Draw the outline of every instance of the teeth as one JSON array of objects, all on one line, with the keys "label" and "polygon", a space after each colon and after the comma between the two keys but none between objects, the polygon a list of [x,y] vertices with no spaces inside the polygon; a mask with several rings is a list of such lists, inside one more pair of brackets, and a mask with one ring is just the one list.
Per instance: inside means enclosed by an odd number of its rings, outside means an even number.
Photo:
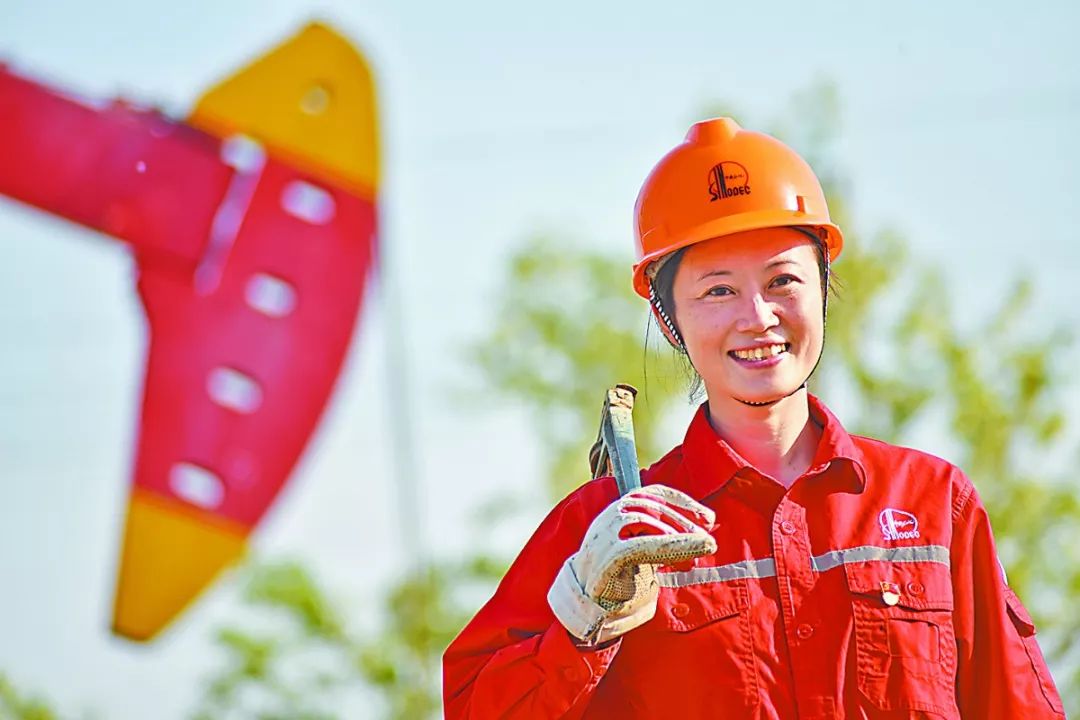
[{"label": "teeth", "polygon": [[749,360],[760,360],[778,355],[786,350],[786,344],[776,344],[768,346],[755,348],[748,350],[738,350],[734,351],[734,355],[740,359]]}]

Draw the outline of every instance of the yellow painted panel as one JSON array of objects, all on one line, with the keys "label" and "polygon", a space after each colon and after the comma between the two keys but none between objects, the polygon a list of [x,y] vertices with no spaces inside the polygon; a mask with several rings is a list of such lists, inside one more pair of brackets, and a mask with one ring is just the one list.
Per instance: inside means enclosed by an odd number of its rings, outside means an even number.
[{"label": "yellow painted panel", "polygon": [[372,200],[378,188],[379,168],[377,113],[373,75],[365,59],[346,39],[324,24],[312,23],[301,32],[207,92],[198,103],[188,122],[221,138],[238,133],[250,135],[288,163]]},{"label": "yellow painted panel", "polygon": [[221,571],[244,555],[246,533],[242,528],[203,513],[197,513],[175,502],[135,488],[130,499],[114,609],[113,632],[138,642],[150,640],[189,604]]}]

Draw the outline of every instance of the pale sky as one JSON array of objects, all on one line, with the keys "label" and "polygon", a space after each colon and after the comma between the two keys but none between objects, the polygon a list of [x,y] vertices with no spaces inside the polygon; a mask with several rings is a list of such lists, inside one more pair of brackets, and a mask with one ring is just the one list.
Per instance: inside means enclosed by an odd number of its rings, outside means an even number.
[{"label": "pale sky", "polygon": [[[744,126],[782,115],[792,93],[823,77],[837,82],[844,107],[839,159],[853,180],[854,212],[861,231],[893,226],[910,238],[912,255],[939,263],[957,294],[957,316],[977,317],[1005,293],[1016,271],[1037,277],[1034,326],[1077,319],[1080,225],[1070,216],[1080,184],[1080,55],[1075,38],[1080,12],[1071,2],[753,3],[574,3],[266,2],[95,2],[0,0],[0,60],[58,87],[104,97],[125,95],[182,116],[205,88],[318,16],[364,47],[377,71],[384,133],[383,242],[391,256],[407,341],[413,427],[423,500],[410,529],[399,527],[388,446],[384,307],[378,292],[370,294],[339,389],[289,488],[254,538],[258,553],[302,557],[363,616],[406,561],[399,538],[415,530],[432,553],[451,553],[469,543],[468,511],[495,492],[536,487],[536,451],[519,412],[469,407],[453,392],[471,377],[460,350],[486,326],[503,261],[516,243],[542,229],[632,256],[631,211],[639,185],[653,163],[680,139],[700,108],[717,100],[744,111]],[[235,587],[219,582],[153,646],[137,647],[109,637],[107,627],[137,416],[145,337],[130,259],[123,245],[0,198],[0,616],[0,667],[18,686],[54,697],[66,715],[91,709],[107,719],[180,718],[193,706],[195,688],[219,657],[209,645],[213,627],[236,613]],[[538,518],[525,518],[509,540],[520,545]]]}]

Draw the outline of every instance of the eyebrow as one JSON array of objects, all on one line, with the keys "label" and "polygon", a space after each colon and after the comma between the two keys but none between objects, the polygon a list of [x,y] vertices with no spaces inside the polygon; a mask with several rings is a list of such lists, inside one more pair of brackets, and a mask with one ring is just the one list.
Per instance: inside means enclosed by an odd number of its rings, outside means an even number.
[{"label": "eyebrow", "polygon": [[[727,270],[715,270],[704,273],[697,279],[700,281],[710,277],[717,276],[732,275],[731,271]],[[792,260],[786,259],[781,259],[768,263],[765,267],[769,269],[783,265],[798,265],[798,263]]]}]

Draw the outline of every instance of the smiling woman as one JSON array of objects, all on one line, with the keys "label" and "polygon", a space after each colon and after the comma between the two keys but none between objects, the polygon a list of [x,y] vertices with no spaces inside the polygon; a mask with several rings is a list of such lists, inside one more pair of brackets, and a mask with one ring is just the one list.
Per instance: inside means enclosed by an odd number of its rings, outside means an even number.
[{"label": "smiling woman", "polygon": [[818,281],[814,253],[810,240],[791,229],[770,228],[709,240],[689,248],[675,278],[673,296],[676,324],[681,327],[688,355],[704,379],[709,396],[723,404],[731,400],[751,405],[763,405],[794,393],[806,383],[822,351],[822,289]]},{"label": "smiling woman", "polygon": [[[753,310],[759,314],[748,321],[766,326],[750,343],[726,352],[743,367],[763,369],[780,363],[782,354],[793,357],[792,338],[769,337],[769,329],[779,318],[779,313],[791,319],[819,316],[818,323],[823,330],[830,273],[826,250],[818,237],[802,228],[768,228],[734,235],[719,242],[715,239],[676,251],[663,260],[652,281],[656,298],[655,307],[664,311],[666,335],[680,352],[690,355],[693,369],[710,360],[707,353],[693,353],[683,342],[683,334],[671,317],[681,311],[688,336],[697,336],[689,324],[719,320],[722,307],[729,317],[740,308],[735,297],[753,302]],[[820,359],[823,343],[817,342],[815,354],[810,342],[796,345],[793,352],[802,356],[813,355],[813,361],[801,376],[804,384]],[[726,249],[735,250],[746,247],[751,254],[747,257],[733,256],[738,267],[727,268],[722,265]],[[742,395],[744,404],[757,404],[768,401]],[[681,278],[679,300],[675,298],[676,276]],[[696,375],[695,391],[703,382],[701,375]],[[788,363],[785,370],[799,370],[799,365]],[[761,293],[753,290],[754,283],[763,283]],[[688,269],[681,271],[687,254]],[[760,313],[769,313],[773,317],[761,317]],[[813,307],[803,306],[812,301]]]},{"label": "smiling woman", "polygon": [[775,139],[718,119],[697,124],[647,178],[637,201],[638,260],[633,287],[649,301],[660,329],[697,370],[708,396],[689,426],[683,443],[642,473],[642,488],[620,496],[612,478],[595,479],[570,495],[551,512],[519,555],[493,597],[446,651],[443,666],[447,718],[789,718],[1060,718],[1065,716],[1026,611],[1000,572],[987,514],[972,484],[959,468],[931,455],[850,434],[806,385],[822,354],[831,263],[842,252],[842,233],[831,221],[819,181],[800,156]]}]

